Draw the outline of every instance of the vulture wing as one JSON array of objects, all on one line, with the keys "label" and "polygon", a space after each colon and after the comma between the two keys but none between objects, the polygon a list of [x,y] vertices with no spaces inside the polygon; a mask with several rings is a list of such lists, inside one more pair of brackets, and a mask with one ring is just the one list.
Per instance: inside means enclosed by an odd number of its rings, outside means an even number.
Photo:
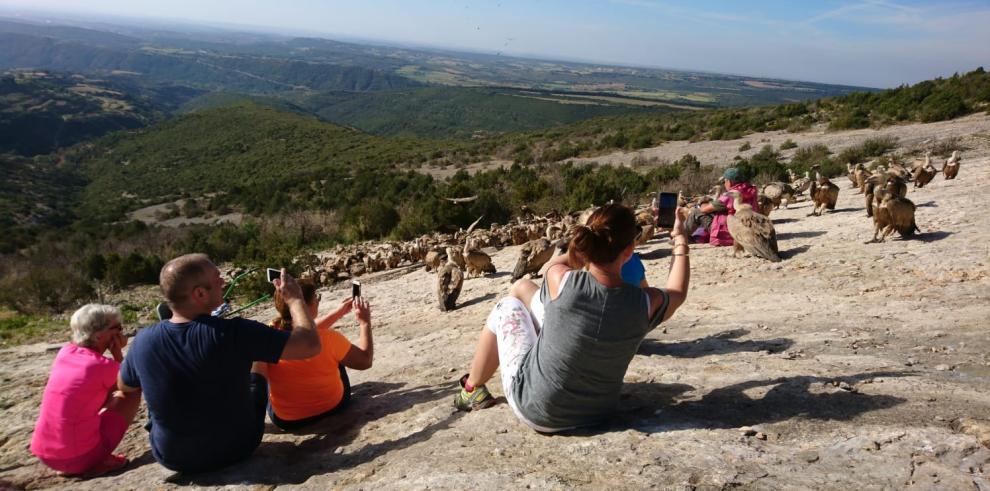
[{"label": "vulture wing", "polygon": [[739,243],[747,253],[774,262],[780,261],[775,231],[769,217],[748,210],[744,210],[728,217],[727,223],[729,231],[735,241]]},{"label": "vulture wing", "polygon": [[463,274],[460,268],[455,264],[449,262],[439,270],[437,276],[437,291],[439,306],[442,311],[454,310],[463,282]]}]

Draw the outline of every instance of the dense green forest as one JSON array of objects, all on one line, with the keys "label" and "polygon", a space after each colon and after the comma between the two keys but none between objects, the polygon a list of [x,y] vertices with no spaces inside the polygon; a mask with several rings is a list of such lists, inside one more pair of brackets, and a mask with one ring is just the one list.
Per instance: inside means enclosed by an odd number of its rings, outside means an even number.
[{"label": "dense green forest", "polygon": [[60,147],[70,146],[78,142],[101,136],[111,131],[141,127],[157,118],[153,108],[142,101],[111,89],[98,83],[87,83],[86,79],[29,74],[15,73],[0,75],[0,153],[9,152],[30,156],[49,153]]},{"label": "dense green forest", "polygon": [[[382,91],[357,94],[342,92],[327,92],[313,95],[300,101],[300,105],[325,120],[352,126],[372,134],[388,136],[411,136],[434,139],[439,136],[462,138],[485,134],[528,131],[604,116],[670,110],[662,107],[637,106],[589,100],[568,101],[539,93],[491,88],[430,87],[400,91]],[[396,117],[397,114],[411,117]]]}]

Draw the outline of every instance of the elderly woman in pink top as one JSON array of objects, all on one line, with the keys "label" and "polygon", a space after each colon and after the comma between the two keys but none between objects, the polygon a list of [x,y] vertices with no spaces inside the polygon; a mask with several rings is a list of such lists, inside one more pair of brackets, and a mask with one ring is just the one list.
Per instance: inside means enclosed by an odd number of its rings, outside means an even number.
[{"label": "elderly woman in pink top", "polygon": [[702,243],[709,243],[715,246],[733,246],[733,240],[727,226],[727,217],[735,213],[733,197],[727,192],[734,191],[739,192],[743,202],[751,205],[754,209],[758,209],[758,190],[748,182],[739,169],[734,167],[728,167],[723,174],[724,186],[726,191],[711,202],[703,204],[691,210],[685,223],[686,229],[694,236],[696,241]]},{"label": "elderly woman in pink top", "polygon": [[[136,415],[140,401],[140,393],[126,394],[116,390],[118,373],[127,339],[122,333],[120,310],[112,306],[89,304],[77,310],[71,317],[70,324],[72,333],[71,342],[62,347],[55,359],[43,396],[39,416],[31,442],[31,451],[46,465],[62,474],[95,476],[120,468],[127,463],[125,456],[112,454]],[[114,359],[103,356],[108,350]]]}]

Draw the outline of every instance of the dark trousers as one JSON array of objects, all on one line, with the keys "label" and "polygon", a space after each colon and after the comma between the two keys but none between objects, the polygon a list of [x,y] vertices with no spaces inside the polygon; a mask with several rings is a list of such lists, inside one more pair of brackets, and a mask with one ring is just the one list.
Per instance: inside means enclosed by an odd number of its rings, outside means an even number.
[{"label": "dark trousers", "polygon": [[686,218],[684,225],[688,235],[692,234],[699,228],[703,228],[706,232],[710,231],[710,228],[713,221],[713,215],[702,213],[699,208],[696,207],[691,209]]},{"label": "dark trousers", "polygon": [[282,429],[288,431],[296,430],[312,424],[328,416],[339,412],[346,408],[351,399],[351,388],[346,370],[343,364],[339,364],[340,375],[343,385],[343,395],[341,401],[333,408],[323,413],[299,420],[284,420],[278,417],[269,402],[267,408],[269,417],[273,424]]}]

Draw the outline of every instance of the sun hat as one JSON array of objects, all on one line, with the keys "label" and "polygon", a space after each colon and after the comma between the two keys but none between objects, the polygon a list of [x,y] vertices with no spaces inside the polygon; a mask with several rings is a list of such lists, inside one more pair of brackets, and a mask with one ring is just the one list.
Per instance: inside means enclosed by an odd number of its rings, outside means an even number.
[{"label": "sun hat", "polygon": [[734,167],[728,167],[723,173],[723,179],[729,180],[733,182],[743,182],[746,180],[742,173],[738,168]]}]

